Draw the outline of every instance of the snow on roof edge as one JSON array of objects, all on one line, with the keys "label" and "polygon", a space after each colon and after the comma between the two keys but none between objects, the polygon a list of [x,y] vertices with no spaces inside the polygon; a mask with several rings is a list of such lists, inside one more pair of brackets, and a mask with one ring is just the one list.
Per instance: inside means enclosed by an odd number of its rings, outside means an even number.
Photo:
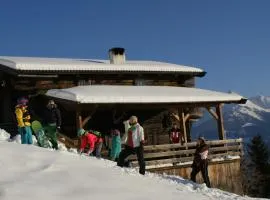
[{"label": "snow on roof edge", "polygon": [[14,70],[29,71],[132,71],[136,72],[140,71],[167,72],[175,72],[205,73],[204,70],[196,67],[192,67],[170,63],[155,61],[129,60],[124,64],[110,64],[108,60],[88,59],[57,58],[23,57],[16,57],[0,56],[0,64],[6,67],[10,68]]},{"label": "snow on roof edge", "polygon": [[71,101],[83,104],[98,103],[200,103],[219,102],[230,103],[232,102],[239,103],[246,100],[246,98],[237,94],[232,94],[207,90],[196,88],[177,87],[165,86],[128,86],[120,85],[122,86],[108,85],[92,85],[88,86],[79,86],[71,88],[61,89],[53,89],[48,91],[45,95],[52,97]]}]

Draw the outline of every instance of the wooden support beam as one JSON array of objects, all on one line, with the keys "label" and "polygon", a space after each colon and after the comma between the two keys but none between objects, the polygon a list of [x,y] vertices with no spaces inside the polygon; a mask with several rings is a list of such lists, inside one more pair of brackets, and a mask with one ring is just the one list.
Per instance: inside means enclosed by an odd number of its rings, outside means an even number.
[{"label": "wooden support beam", "polygon": [[172,115],[179,123],[180,121],[180,119],[179,114],[172,113]]},{"label": "wooden support beam", "polygon": [[190,117],[190,113],[188,113],[188,114],[184,116],[184,121],[186,124],[186,122],[189,118]]},{"label": "wooden support beam", "polygon": [[[182,115],[178,114],[172,113],[173,117],[178,121],[182,121],[181,120],[180,118],[182,117],[178,117]],[[189,119],[190,115],[189,112],[188,114],[184,116],[184,122],[185,122]]]},{"label": "wooden support beam", "polygon": [[219,118],[216,112],[214,111],[209,107],[206,108],[208,111],[213,117],[214,118],[217,120],[219,120]]},{"label": "wooden support beam", "polygon": [[83,128],[92,117],[92,116],[96,111],[96,107],[87,117],[82,120],[81,128]]},{"label": "wooden support beam", "polygon": [[[187,144],[187,133],[186,129],[185,116],[183,109],[179,109],[178,111],[180,118],[180,127],[182,130],[182,132],[184,135],[185,144]],[[186,147],[187,149],[187,146]]]},{"label": "wooden support beam", "polygon": [[222,106],[224,105],[220,104],[217,106],[216,107],[216,111],[218,118],[217,122],[219,135],[219,139],[222,140],[226,139],[224,128],[224,124],[222,110]]},{"label": "wooden support beam", "polygon": [[83,127],[82,124],[83,124],[82,121],[81,111],[77,108],[76,111],[76,125],[77,129],[79,129]]},{"label": "wooden support beam", "polygon": [[[79,107],[76,107],[76,129],[77,127],[76,131],[81,128],[82,128],[82,120],[81,111]],[[79,139],[77,149],[80,149],[80,146],[81,142]],[[77,136],[77,133],[76,134]]]}]

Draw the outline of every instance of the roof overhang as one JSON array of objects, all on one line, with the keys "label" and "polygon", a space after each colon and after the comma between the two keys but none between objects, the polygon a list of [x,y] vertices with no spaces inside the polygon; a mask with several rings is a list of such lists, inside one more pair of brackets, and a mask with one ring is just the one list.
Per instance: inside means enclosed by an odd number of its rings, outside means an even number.
[{"label": "roof overhang", "polygon": [[46,96],[58,99],[62,101],[66,101],[74,104],[93,105],[100,104],[126,105],[130,104],[139,106],[142,105],[147,105],[154,104],[157,106],[168,105],[175,106],[207,106],[214,105],[222,103],[231,103],[242,104],[246,103],[247,99],[237,94],[233,93],[226,93],[207,90],[195,88],[179,87],[161,86],[129,86],[97,85],[92,85],[88,86],[79,86],[71,88],[63,89],[52,89],[46,92]]},{"label": "roof overhang", "polygon": [[21,74],[27,74],[31,75],[38,74],[96,74],[100,73],[105,74],[117,74],[122,73],[127,74],[131,73],[132,74],[136,73],[145,74],[179,74],[196,76],[203,77],[206,73],[205,71],[199,68],[192,67],[168,63],[163,62],[147,61],[128,61],[124,64],[111,64],[106,60],[97,60],[75,59],[53,58],[44,58],[22,57],[5,57],[1,56],[0,59],[0,69],[8,73],[16,75]]}]

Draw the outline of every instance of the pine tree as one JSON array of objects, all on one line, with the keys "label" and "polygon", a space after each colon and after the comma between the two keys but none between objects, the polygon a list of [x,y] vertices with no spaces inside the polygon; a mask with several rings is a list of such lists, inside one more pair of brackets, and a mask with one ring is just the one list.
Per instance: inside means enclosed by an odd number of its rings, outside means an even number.
[{"label": "pine tree", "polygon": [[259,135],[256,136],[255,135],[251,141],[251,144],[248,144],[248,153],[252,162],[254,163],[256,167],[260,172],[264,172],[266,171],[269,164],[269,152],[268,148],[262,139],[263,138]]},{"label": "pine tree", "polygon": [[258,136],[253,137],[250,144],[248,144],[248,153],[251,163],[249,166],[249,171],[253,173],[248,174],[250,175],[248,176],[253,176],[252,179],[251,187],[249,189],[248,194],[253,196],[260,197],[269,197],[270,195],[269,187],[270,169],[269,171],[270,166],[269,161],[270,155],[269,150],[265,143],[260,135],[256,135]]}]

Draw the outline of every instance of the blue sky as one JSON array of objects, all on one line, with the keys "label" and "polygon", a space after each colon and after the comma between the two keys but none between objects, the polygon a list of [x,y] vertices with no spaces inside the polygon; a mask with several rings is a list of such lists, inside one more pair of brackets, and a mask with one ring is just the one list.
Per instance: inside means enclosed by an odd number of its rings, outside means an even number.
[{"label": "blue sky", "polygon": [[0,55],[21,56],[61,57],[92,58],[107,58],[107,49],[118,45],[127,49],[127,59],[140,59],[166,61],[174,63],[200,67],[207,71],[207,75],[197,81],[198,87],[223,91],[232,90],[248,97],[260,94],[270,95],[270,55],[270,11],[270,1],[266,0],[253,1],[247,0],[203,0],[120,0],[116,1],[104,0],[16,0],[0,0]]}]

